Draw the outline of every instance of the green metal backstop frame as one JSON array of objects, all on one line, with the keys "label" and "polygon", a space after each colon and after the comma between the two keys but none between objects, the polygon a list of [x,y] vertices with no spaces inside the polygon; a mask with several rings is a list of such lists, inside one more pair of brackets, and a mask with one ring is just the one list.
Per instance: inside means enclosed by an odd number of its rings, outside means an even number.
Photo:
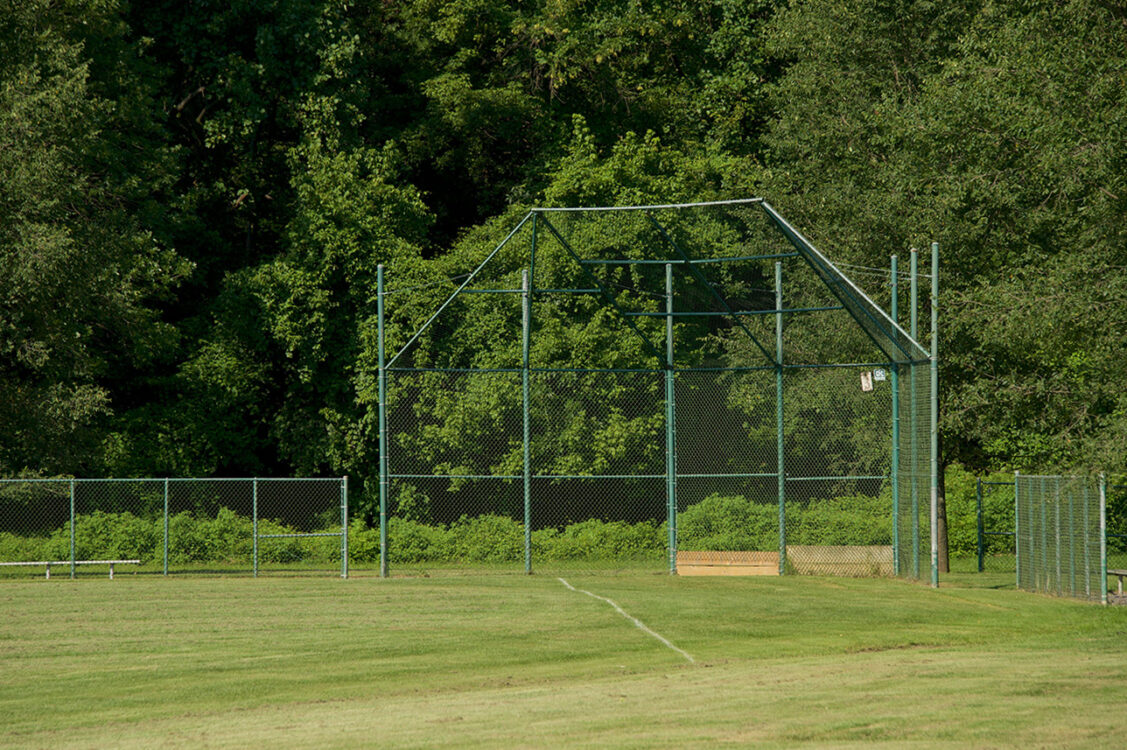
[{"label": "green metal backstop frame", "polygon": [[[389,521],[392,517],[392,487],[396,482],[438,480],[460,486],[477,481],[499,481],[521,489],[525,573],[533,572],[534,495],[539,482],[610,480],[664,480],[669,572],[677,572],[679,481],[772,480],[777,494],[779,574],[787,573],[788,490],[807,482],[876,481],[890,487],[892,574],[938,584],[937,518],[937,374],[938,246],[932,245],[931,304],[931,352],[918,343],[918,262],[913,249],[910,267],[910,329],[899,325],[900,270],[893,257],[889,315],[762,198],[708,203],[621,207],[532,209],[403,342],[390,360],[384,355],[388,326],[383,266],[378,271],[378,333],[379,513],[381,529],[381,576],[389,575]],[[664,386],[664,471],[611,474],[535,470],[532,442],[532,378],[554,374],[660,376]],[[389,390],[397,380],[468,373],[520,378],[520,469],[454,470],[450,465],[398,468],[392,437],[414,428],[389,428]],[[879,475],[788,473],[785,394],[788,377],[821,369],[889,371],[892,391],[888,427],[888,471]],[[678,464],[678,383],[687,377],[707,372],[774,374],[775,457],[771,471],[699,471]],[[648,361],[628,367],[534,366],[531,355],[534,301],[544,297],[561,298],[568,295],[593,296]],[[520,360],[507,367],[488,367],[475,361],[464,367],[412,361],[412,355],[446,316],[458,317],[451,307],[468,295],[520,295]],[[784,361],[784,335],[786,318],[844,311],[877,355],[866,361],[837,363]],[[737,211],[742,222],[753,212],[764,224],[756,232],[772,230],[784,245],[772,252],[709,255],[714,246],[699,241],[705,231],[679,230],[681,218],[707,215],[720,229],[730,229]],[[749,354],[742,362],[723,361],[677,366],[675,326],[706,320],[721,323]],[[740,304],[708,269],[773,265],[773,304]],[[833,303],[784,307],[783,267],[792,260],[814,277]],[[646,292],[665,308],[630,307],[630,296],[617,288],[614,273],[645,274],[652,266],[664,271],[664,290]],[[547,240],[558,258],[571,262],[570,284],[540,287],[538,262]],[[505,255],[504,273],[484,273],[522,232],[530,237],[524,263]],[[651,244],[641,251],[628,244],[627,217],[633,233],[644,233]],[[592,254],[580,243],[607,227],[599,252]],[[774,347],[764,342],[764,328],[752,321],[773,317]],[[680,305],[674,273],[680,273],[693,298]],[[654,318],[664,324],[665,351],[653,342]],[[620,237],[633,256],[607,254]],[[931,501],[926,526],[920,511],[925,491]],[[930,556],[928,570],[921,567],[922,556]],[[725,246],[742,247],[738,238]]]}]

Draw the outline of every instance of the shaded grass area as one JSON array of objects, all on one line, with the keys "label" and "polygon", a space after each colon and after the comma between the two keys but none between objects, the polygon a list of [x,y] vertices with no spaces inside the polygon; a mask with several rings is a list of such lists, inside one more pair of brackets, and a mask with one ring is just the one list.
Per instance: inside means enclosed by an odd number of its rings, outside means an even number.
[{"label": "shaded grass area", "polygon": [[830,578],[682,579],[650,574],[568,578],[572,584],[610,598],[698,660],[695,666],[633,626],[603,602],[569,591],[553,577],[488,576],[428,579],[204,578],[2,582],[0,595],[0,745],[7,747],[239,747],[269,745],[292,747],[658,746],[756,742],[768,746],[966,746],[1121,746],[1127,722],[1108,708],[1127,700],[1127,608],[1108,608],[954,581],[937,591],[898,581]]}]

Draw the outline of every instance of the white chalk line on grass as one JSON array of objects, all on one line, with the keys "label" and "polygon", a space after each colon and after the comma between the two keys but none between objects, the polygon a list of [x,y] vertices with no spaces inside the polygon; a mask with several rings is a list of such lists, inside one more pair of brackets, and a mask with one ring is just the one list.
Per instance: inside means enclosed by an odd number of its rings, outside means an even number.
[{"label": "white chalk line on grass", "polygon": [[696,663],[694,658],[684,650],[676,646],[664,637],[646,626],[643,622],[624,611],[617,603],[610,599],[582,589],[578,589],[561,577],[558,580],[571,591],[577,592],[605,602],[612,606],[617,612],[630,621],[638,628],[659,641],[665,646],[684,657],[690,663]]}]

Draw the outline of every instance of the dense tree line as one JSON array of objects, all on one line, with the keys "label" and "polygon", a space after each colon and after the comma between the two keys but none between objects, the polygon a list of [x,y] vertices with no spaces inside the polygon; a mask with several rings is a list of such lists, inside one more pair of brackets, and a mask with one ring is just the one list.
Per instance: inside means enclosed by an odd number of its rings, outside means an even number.
[{"label": "dense tree line", "polygon": [[403,280],[438,279],[508,231],[530,205],[684,201],[765,195],[831,255],[854,264],[884,267],[889,255],[938,240],[943,248],[942,403],[945,459],[980,468],[1067,465],[1127,469],[1127,343],[1127,8],[1113,0],[1060,2],[775,0],[594,0],[590,2],[239,0],[185,2],[105,0],[8,0],[0,5],[0,475],[227,475],[349,473],[363,481],[376,467],[373,316],[376,265],[387,262]]}]

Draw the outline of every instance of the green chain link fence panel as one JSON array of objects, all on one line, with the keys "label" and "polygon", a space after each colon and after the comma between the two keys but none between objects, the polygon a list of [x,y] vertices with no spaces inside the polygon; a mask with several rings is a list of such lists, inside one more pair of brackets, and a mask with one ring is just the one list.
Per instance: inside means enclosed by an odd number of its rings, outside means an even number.
[{"label": "green chain link fence panel", "polygon": [[[723,559],[727,552],[773,553],[780,572],[931,578],[932,393],[928,353],[840,271],[759,200],[726,204],[620,210],[534,210],[490,252],[436,280],[410,274],[381,290],[380,330],[389,355],[379,363],[384,376],[386,561],[399,572],[674,569],[677,550]],[[908,274],[896,296],[908,299]]]},{"label": "green chain link fence panel", "polygon": [[331,571],[346,575],[344,530],[347,526],[347,479],[195,479],[0,479],[0,575],[11,577],[43,576],[50,562],[52,574],[106,575],[109,561],[136,561],[116,564],[117,572],[167,573],[297,573]]},{"label": "green chain link fence panel", "polygon": [[1034,592],[1106,602],[1106,521],[1103,485],[1100,478],[1083,476],[1031,475],[1020,474],[1015,478],[1016,508],[1016,574],[1018,588]]}]

